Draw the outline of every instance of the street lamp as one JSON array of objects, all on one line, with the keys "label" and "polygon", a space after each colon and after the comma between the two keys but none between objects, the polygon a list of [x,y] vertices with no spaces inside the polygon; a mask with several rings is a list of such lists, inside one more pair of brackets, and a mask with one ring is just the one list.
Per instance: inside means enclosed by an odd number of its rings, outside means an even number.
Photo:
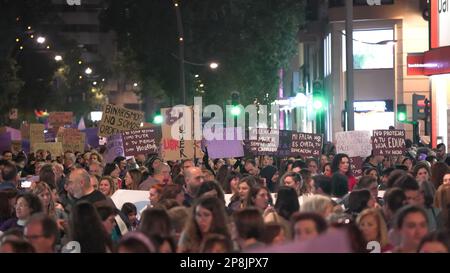
[{"label": "street lamp", "polygon": [[37,39],[37,43],[41,44],[45,43],[46,39],[45,37],[39,36]]},{"label": "street lamp", "polygon": [[218,68],[219,64],[215,62],[211,62],[209,65],[210,68],[214,70]]},{"label": "street lamp", "polygon": [[88,68],[86,68],[85,72],[88,76],[89,75],[92,73],[92,70],[89,66]]},{"label": "street lamp", "polygon": [[57,62],[62,61],[62,56],[61,55],[57,55],[54,57],[55,61],[59,61]]}]

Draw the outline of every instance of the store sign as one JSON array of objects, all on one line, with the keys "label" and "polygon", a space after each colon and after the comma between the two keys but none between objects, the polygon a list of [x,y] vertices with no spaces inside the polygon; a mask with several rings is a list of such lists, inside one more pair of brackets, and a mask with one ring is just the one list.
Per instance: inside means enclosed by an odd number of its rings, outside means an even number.
[{"label": "store sign", "polygon": [[450,46],[433,49],[424,53],[409,53],[407,57],[407,75],[410,76],[421,75],[425,75],[429,76],[432,75],[445,74],[450,73]]},{"label": "store sign", "polygon": [[450,46],[450,0],[431,0],[431,48],[437,48],[439,47]]}]

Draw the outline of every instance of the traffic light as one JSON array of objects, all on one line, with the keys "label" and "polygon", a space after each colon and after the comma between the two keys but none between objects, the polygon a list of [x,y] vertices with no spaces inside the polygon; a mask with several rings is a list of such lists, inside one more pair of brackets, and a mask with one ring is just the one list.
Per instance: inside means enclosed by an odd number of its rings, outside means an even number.
[{"label": "traffic light", "polygon": [[231,103],[232,105],[231,110],[231,114],[234,116],[239,116],[241,113],[241,108],[239,107],[240,103],[240,94],[237,92],[233,92],[231,95]]},{"label": "traffic light", "polygon": [[397,121],[402,122],[406,122],[407,120],[407,113],[406,104],[397,104]]},{"label": "traffic light", "polygon": [[429,108],[427,105],[429,101],[422,95],[413,94],[413,116],[412,114],[413,121],[416,121],[421,119],[423,120],[427,119],[428,113],[426,112],[428,112],[426,108]]},{"label": "traffic light", "polygon": [[159,111],[155,114],[155,115],[153,119],[153,124],[162,124],[163,122],[163,117]]},{"label": "traffic light", "polygon": [[313,107],[316,112],[319,112],[324,110],[325,106],[324,91],[323,91],[321,82],[318,81],[314,83],[313,88]]}]

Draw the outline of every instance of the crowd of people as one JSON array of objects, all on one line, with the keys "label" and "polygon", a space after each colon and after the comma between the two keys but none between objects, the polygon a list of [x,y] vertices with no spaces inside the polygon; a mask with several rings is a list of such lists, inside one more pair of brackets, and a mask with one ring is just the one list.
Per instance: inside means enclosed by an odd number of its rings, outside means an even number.
[{"label": "crowd of people", "polygon": [[[75,241],[81,253],[219,253],[246,252],[267,247],[313,240],[333,230],[344,230],[353,252],[368,252],[368,243],[375,241],[380,245],[380,252],[450,252],[450,157],[446,153],[446,146],[441,144],[435,149],[410,146],[402,157],[369,156],[364,160],[361,177],[354,177],[349,156],[329,150],[318,158],[279,158],[268,156],[246,158],[210,159],[206,150],[204,158],[167,162],[155,155],[141,155],[129,158],[118,156],[111,163],[103,160],[104,148],[83,153],[67,151],[63,156],[55,157],[42,149],[30,154],[3,151],[0,163],[0,253],[49,253],[66,252]],[[132,202],[126,202],[118,208],[112,198],[117,190],[148,191],[148,205],[140,212]]]}]

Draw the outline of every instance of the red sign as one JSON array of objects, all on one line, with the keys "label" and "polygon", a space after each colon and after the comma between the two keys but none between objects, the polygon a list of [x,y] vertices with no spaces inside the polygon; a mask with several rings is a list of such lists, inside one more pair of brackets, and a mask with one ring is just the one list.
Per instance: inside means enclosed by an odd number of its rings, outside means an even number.
[{"label": "red sign", "polygon": [[425,75],[424,72],[425,65],[424,62],[424,53],[409,53],[407,56],[407,74],[408,76],[421,75]]},{"label": "red sign", "polygon": [[430,75],[445,74],[450,73],[450,46],[442,47],[431,50],[425,53],[424,59],[424,63],[426,64],[424,69],[425,75]]}]

